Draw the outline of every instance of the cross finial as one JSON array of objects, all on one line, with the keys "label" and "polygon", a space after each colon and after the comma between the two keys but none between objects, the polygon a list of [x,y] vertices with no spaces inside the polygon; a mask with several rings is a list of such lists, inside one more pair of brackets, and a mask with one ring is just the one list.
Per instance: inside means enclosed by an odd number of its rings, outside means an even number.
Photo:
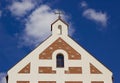
[{"label": "cross finial", "polygon": [[62,12],[60,11],[56,11],[55,14],[58,14],[58,18],[62,18],[61,17]]}]

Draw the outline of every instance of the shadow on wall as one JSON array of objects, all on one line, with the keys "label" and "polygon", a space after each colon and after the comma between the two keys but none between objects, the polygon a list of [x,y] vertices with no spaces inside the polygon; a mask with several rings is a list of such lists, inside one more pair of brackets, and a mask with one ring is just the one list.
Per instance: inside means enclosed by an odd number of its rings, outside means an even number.
[{"label": "shadow on wall", "polygon": [[8,83],[8,74],[5,79],[6,79],[5,83]]}]

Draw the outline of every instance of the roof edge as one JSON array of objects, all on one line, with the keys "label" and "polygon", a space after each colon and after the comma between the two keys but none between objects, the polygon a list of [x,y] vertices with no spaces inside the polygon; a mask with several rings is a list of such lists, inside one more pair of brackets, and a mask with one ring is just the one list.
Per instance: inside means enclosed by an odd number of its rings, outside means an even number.
[{"label": "roof edge", "polygon": [[63,22],[63,23],[69,27],[68,23],[67,23],[63,20],[60,18],[58,18],[58,19],[54,21],[51,25],[51,32],[52,30],[52,25],[54,24],[59,20]]}]

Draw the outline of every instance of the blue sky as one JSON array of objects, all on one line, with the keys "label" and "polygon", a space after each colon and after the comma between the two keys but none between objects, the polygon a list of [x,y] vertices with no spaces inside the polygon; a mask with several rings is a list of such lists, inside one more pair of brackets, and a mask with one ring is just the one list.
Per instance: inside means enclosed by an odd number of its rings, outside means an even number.
[{"label": "blue sky", "polygon": [[120,64],[119,66],[120,60],[119,61],[120,55],[120,43],[119,45],[120,39],[120,9],[120,1],[118,0],[65,0],[0,0],[0,83],[5,83],[4,80],[5,73],[19,61],[35,48],[38,45],[43,41],[51,34],[50,29],[51,24],[56,18],[57,20],[57,15],[54,14],[55,11],[60,10],[63,12],[62,18],[70,25],[69,30],[70,36],[79,44],[96,58],[101,62],[109,69],[113,72],[114,82],[115,83],[119,83],[120,75]]}]

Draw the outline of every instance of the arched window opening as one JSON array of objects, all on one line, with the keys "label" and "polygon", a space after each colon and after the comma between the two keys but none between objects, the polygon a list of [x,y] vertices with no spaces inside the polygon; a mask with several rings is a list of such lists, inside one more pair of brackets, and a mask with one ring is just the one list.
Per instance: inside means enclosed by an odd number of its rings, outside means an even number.
[{"label": "arched window opening", "polygon": [[63,54],[57,54],[56,61],[56,66],[61,68],[64,67],[64,58]]},{"label": "arched window opening", "polygon": [[62,33],[62,26],[60,24],[58,27],[59,31],[60,36]]}]

